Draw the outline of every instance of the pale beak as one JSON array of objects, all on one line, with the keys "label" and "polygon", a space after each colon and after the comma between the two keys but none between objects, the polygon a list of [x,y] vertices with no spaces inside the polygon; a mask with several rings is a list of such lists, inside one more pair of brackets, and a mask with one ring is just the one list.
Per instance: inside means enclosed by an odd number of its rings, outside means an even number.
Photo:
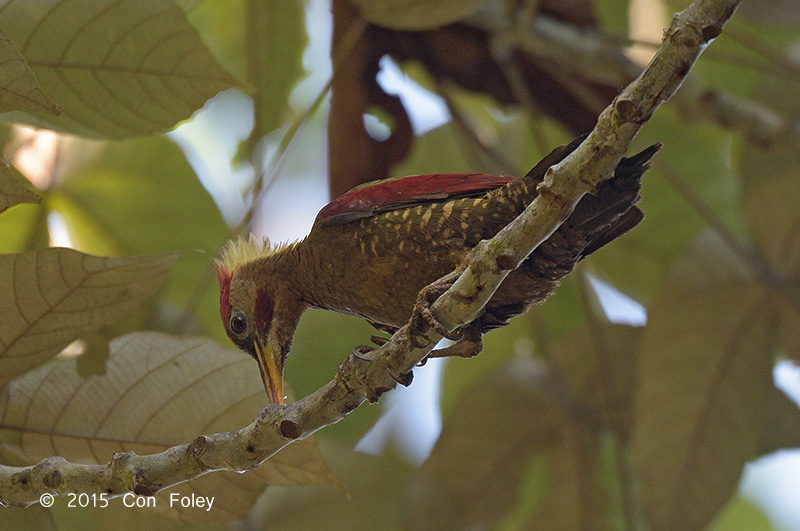
[{"label": "pale beak", "polygon": [[256,353],[256,358],[264,385],[268,396],[271,402],[283,405],[284,401],[282,378],[282,372],[278,367],[275,358],[276,354],[280,356],[280,349],[269,348],[273,345],[263,346],[258,339],[254,342]]}]

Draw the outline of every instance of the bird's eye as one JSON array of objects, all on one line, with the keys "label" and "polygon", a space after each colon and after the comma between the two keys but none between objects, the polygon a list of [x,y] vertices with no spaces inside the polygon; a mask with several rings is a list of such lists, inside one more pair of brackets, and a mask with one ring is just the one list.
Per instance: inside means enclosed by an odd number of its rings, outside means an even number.
[{"label": "bird's eye", "polygon": [[238,312],[232,316],[230,320],[229,327],[232,333],[239,337],[244,337],[247,333],[249,329],[249,322],[247,317],[241,312]]}]

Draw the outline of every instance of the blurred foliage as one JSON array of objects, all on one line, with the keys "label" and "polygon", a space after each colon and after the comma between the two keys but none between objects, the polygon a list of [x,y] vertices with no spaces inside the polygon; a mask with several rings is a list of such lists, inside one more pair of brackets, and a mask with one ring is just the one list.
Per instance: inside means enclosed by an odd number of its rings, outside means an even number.
[{"label": "blurred foliage", "polygon": [[[21,466],[57,454],[77,462],[107,462],[114,451],[156,452],[204,433],[241,428],[266,402],[254,362],[230,348],[219,322],[216,280],[207,261],[227,239],[245,229],[275,177],[301,172],[320,148],[291,142],[300,125],[327,129],[332,190],[395,174],[472,171],[522,174],[553,147],[571,139],[626,82],[617,71],[590,75],[523,44],[553,20],[584,55],[624,49],[629,28],[628,1],[373,2],[269,0],[33,1],[0,3],[0,139],[8,165],[0,167],[0,329],[0,463]],[[800,360],[800,182],[795,117],[800,114],[797,3],[750,0],[691,71],[701,101],[667,103],[647,125],[631,150],[661,141],[664,148],[645,177],[640,206],[648,216],[638,228],[591,256],[548,301],[484,338],[485,352],[475,359],[447,361],[441,379],[442,432],[429,458],[416,469],[389,446],[380,457],[355,453],[352,448],[377,421],[383,408],[365,405],[312,439],[294,444],[248,474],[212,473],[159,494],[157,510],[126,508],[118,498],[107,508],[70,509],[61,497],[52,508],[4,509],[3,525],[47,529],[173,529],[181,521],[203,529],[408,528],[445,529],[770,529],[766,515],[736,492],[744,464],[775,450],[800,446],[800,411],[772,382],[776,359]],[[180,150],[167,133],[234,86],[251,97],[254,128],[231,164],[249,163],[253,182],[224,184],[246,192],[242,226],[229,227],[200,179],[200,159]],[[311,310],[303,317],[285,372],[299,398],[327,383],[352,347],[365,342],[374,329],[353,318]],[[376,80],[381,56],[390,54],[409,79],[442,96],[451,120],[422,134],[411,127],[413,110]],[[323,113],[292,91],[304,80],[310,46],[320,38],[307,30],[331,24],[327,12],[334,12],[332,96],[318,86]],[[590,273],[646,306],[646,327],[609,323],[589,282]],[[217,497],[212,511],[171,511],[164,499],[171,491]],[[751,113],[691,112],[717,95],[733,96]],[[367,113],[385,116],[391,135],[382,141],[369,137],[362,124]],[[773,142],[755,141],[778,120],[786,132]],[[75,251],[46,248],[63,231]],[[681,10],[688,2],[666,1],[667,10]],[[601,51],[580,45],[600,36]],[[21,123],[55,131],[34,133]],[[505,55],[501,43],[520,46]]]}]

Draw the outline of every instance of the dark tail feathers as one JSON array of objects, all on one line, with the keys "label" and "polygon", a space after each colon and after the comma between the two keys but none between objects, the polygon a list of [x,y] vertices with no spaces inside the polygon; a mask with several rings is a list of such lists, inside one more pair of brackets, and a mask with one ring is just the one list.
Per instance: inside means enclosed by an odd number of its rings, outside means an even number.
[{"label": "dark tail feathers", "polygon": [[[576,262],[629,231],[641,222],[644,217],[644,213],[635,206],[639,199],[638,193],[641,187],[641,176],[651,167],[646,163],[662,148],[660,143],[651,146],[631,157],[622,159],[616,168],[614,176],[599,186],[594,194],[588,194],[583,197],[567,220],[561,226],[537,251],[558,263]],[[566,157],[568,147],[574,149],[579,143],[577,139],[564,148],[566,152],[559,153],[560,158]]]}]

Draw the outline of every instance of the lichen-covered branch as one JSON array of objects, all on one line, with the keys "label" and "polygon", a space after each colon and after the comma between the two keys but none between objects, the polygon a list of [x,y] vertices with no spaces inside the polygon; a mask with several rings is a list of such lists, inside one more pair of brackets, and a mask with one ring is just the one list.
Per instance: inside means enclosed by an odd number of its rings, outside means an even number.
[{"label": "lichen-covered branch", "polygon": [[[321,428],[339,421],[365,400],[373,401],[397,384],[389,374],[406,375],[426,356],[440,337],[433,329],[410,338],[406,325],[398,331],[389,343],[370,353],[371,363],[351,356],[341,365],[335,378],[321,389],[289,406],[270,405],[248,426],[232,432],[201,436],[191,443],[173,447],[161,453],[142,456],[130,452],[115,454],[107,465],[87,465],[70,463],[59,457],[51,457],[34,466],[24,467],[0,466],[0,503],[7,506],[25,506],[36,502],[43,493],[65,494],[71,492],[104,493],[111,497],[130,492],[147,495],[211,471],[252,469],[294,440],[305,438]],[[473,320],[509,272],[558,227],[585,193],[592,190],[610,176],[635,135],[657,108],[675,92],[706,45],[721,32],[741,0],[699,0],[673,18],[659,51],[641,75],[627,87],[601,115],[595,128],[583,144],[564,160],[549,170],[539,188],[539,196],[524,213],[491,240],[484,242],[473,252],[461,277],[432,307],[437,318],[451,329]]]}]

